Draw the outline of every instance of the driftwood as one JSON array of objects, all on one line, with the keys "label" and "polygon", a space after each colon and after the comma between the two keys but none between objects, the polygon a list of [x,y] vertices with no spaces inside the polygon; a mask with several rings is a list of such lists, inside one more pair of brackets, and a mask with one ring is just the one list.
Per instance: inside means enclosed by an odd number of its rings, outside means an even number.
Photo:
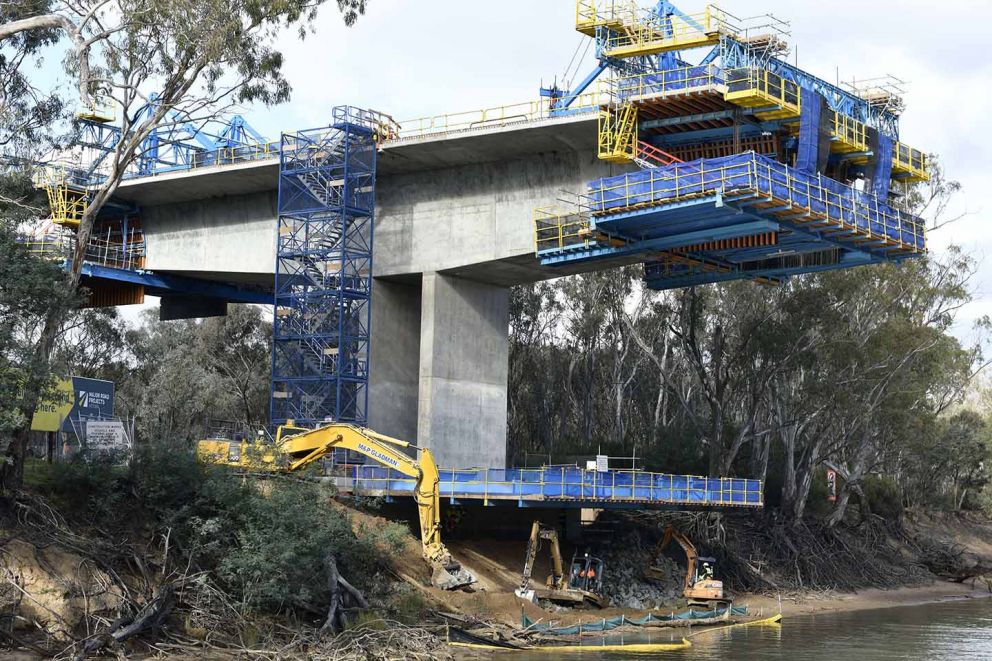
[{"label": "driftwood", "polygon": [[106,631],[99,633],[84,644],[82,649],[75,658],[80,660],[112,643],[120,643],[135,635],[158,627],[165,621],[172,609],[175,602],[174,597],[174,589],[170,583],[161,588],[156,596],[152,599],[132,617],[121,618],[115,621]]},{"label": "driftwood", "polygon": [[336,558],[331,553],[324,559],[328,570],[328,587],[330,594],[330,603],[325,621],[320,630],[321,632],[330,631],[333,635],[347,629],[347,617],[346,612],[352,603],[360,609],[369,609],[370,605],[362,593],[348,582],[338,571]]}]

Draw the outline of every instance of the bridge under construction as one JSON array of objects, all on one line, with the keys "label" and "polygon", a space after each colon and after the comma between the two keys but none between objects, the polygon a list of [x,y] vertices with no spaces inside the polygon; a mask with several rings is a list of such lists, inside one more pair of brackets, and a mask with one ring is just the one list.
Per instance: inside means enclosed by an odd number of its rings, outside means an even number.
[{"label": "bridge under construction", "polygon": [[[902,141],[898,122],[904,105],[900,81],[887,77],[852,86],[829,83],[789,63],[788,23],[767,15],[743,20],[713,6],[688,14],[665,0],[644,8],[634,1],[577,0],[574,28],[594,44],[597,63],[574,88],[545,87],[527,103],[409,120],[343,105],[333,110],[328,126],[264,138],[242,117],[222,117],[196,128],[176,112],[156,130],[111,203],[100,211],[83,269],[92,307],[141,303],[145,295],[161,296],[163,319],[223,315],[229,301],[273,306],[271,424],[316,425],[327,419],[365,425],[432,449],[444,466],[478,467],[480,471],[449,470],[447,498],[614,506],[674,504],[761,506],[761,484],[745,480],[696,484],[689,477],[623,474],[606,486],[595,473],[491,473],[506,469],[508,288],[516,284],[641,263],[646,287],[659,290],[746,279],[771,287],[795,275],[912,258],[926,253],[925,224],[902,208],[910,187],[929,178],[926,154]],[[83,161],[45,168],[40,184],[47,188],[56,230],[30,239],[33,250],[60,260],[72,253],[75,228],[121,134],[110,113],[96,111],[83,117]],[[351,485],[385,495],[401,495],[408,485],[372,468],[356,468]]]}]

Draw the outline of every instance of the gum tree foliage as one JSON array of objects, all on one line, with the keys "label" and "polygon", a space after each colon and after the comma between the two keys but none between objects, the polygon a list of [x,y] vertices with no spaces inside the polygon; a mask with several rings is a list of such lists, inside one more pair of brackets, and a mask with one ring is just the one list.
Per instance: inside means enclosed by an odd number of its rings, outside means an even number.
[{"label": "gum tree foliage", "polygon": [[68,297],[62,283],[65,275],[56,265],[32,255],[27,245],[18,241],[17,228],[21,222],[35,218],[46,202],[25,176],[0,174],[0,453],[7,450],[15,430],[23,428],[28,423],[18,405],[25,384],[34,381],[41,390],[49,383],[47,365],[32,361],[34,331],[41,325],[49,308],[55,305],[66,307],[74,301]]},{"label": "gum tree foliage", "polygon": [[[976,425],[946,422],[947,412],[958,405],[977,371],[985,364],[980,345],[989,324],[980,322],[975,346],[965,346],[950,333],[959,309],[973,298],[969,283],[978,263],[960,249],[950,248],[938,256],[793,278],[775,288],[746,281],[653,293],[642,288],[633,269],[578,276],[516,289],[511,294],[510,450],[517,459],[530,452],[561,462],[601,450],[619,456],[638,455],[647,467],[658,471],[748,476],[766,480],[766,497],[789,522],[802,522],[815,482],[829,466],[840,475],[838,501],[828,516],[829,526],[843,521],[851,500],[870,510],[865,484],[878,473],[895,477],[904,493],[929,483],[957,507],[974,502],[986,479],[984,467],[970,469],[986,450]],[[908,202],[916,209],[928,208],[937,228],[958,185],[945,180],[938,168],[931,183],[914,191]],[[935,450],[944,453],[946,461],[932,461]]]},{"label": "gum tree foliage", "polygon": [[[289,29],[304,37],[324,0],[76,0],[70,2],[30,0],[0,4],[0,49],[5,55],[5,71],[14,71],[18,80],[3,87],[16,111],[1,114],[0,137],[13,135],[24,126],[42,127],[54,108],[23,102],[24,85],[30,85],[29,57],[45,46],[64,47],[66,72],[75,80],[79,104],[83,109],[111,105],[120,128],[120,137],[99,167],[103,182],[93,191],[80,225],[65,289],[73,293],[78,286],[85,248],[92,231],[94,219],[141,154],[142,141],[156,128],[178,122],[201,123],[236,103],[255,102],[271,104],[288,100],[291,89],[282,73],[283,55],[274,47],[277,36]],[[48,364],[65,316],[64,307],[50,307],[36,348],[36,361]],[[26,433],[8,449],[8,460],[0,474],[0,488],[16,488],[21,482]],[[338,8],[350,26],[365,9],[366,0],[337,0]],[[40,387],[29,382],[21,406],[23,416],[29,419],[37,405]],[[140,112],[154,93],[158,95],[149,115]]]}]

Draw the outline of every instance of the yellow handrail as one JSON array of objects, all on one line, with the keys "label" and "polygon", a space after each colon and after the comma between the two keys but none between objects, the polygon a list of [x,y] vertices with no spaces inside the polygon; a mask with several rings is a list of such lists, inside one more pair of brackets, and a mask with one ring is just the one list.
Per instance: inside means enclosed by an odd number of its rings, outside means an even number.
[{"label": "yellow handrail", "polygon": [[[398,140],[476,130],[482,130],[516,123],[540,121],[551,118],[551,99],[542,99],[513,104],[399,121]],[[594,88],[578,96],[569,107],[570,112],[593,109],[610,102],[610,94],[606,83],[597,83]]]}]

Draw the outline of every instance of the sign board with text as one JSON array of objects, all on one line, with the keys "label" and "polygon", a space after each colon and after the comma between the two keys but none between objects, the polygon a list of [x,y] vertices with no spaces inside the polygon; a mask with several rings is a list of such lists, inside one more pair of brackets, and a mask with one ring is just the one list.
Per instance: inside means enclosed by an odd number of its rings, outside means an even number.
[{"label": "sign board with text", "polygon": [[115,388],[114,382],[73,376],[69,378],[59,379],[53,389],[45,394],[32,421],[31,429],[35,431],[59,431],[72,432],[74,423],[80,429],[86,420],[108,418],[113,415]]},{"label": "sign board with text", "polygon": [[86,447],[88,451],[103,452],[123,451],[129,449],[129,443],[123,423],[117,420],[88,420],[85,427],[86,433]]}]

